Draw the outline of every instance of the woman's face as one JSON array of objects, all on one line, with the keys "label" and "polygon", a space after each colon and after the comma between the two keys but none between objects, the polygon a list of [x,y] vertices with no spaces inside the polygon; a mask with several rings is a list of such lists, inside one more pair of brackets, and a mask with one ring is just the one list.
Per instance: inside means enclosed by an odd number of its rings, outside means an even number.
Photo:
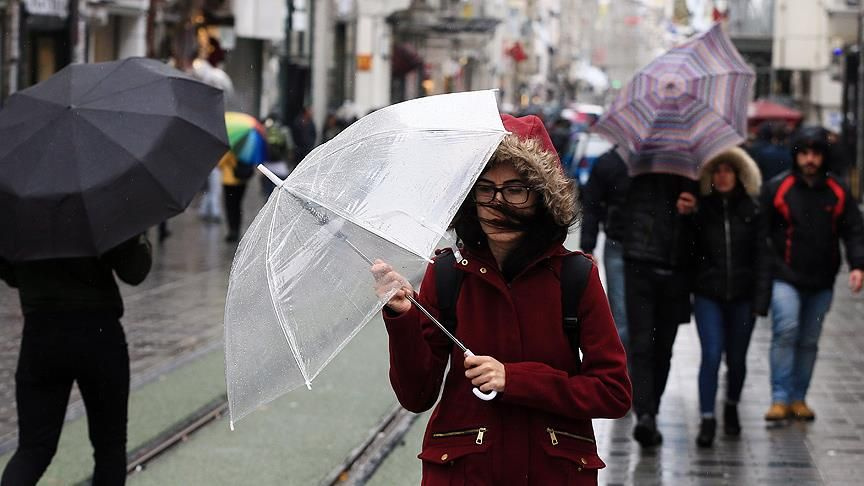
[{"label": "woman's face", "polygon": [[473,190],[475,199],[477,203],[477,214],[483,231],[491,243],[506,244],[518,241],[523,235],[522,231],[499,227],[485,221],[501,221],[508,217],[493,207],[497,204],[505,205],[525,216],[529,216],[534,213],[539,195],[530,189],[513,166],[508,164],[503,164],[495,167],[480,176]]},{"label": "woman's face", "polygon": [[721,163],[717,165],[712,173],[711,179],[712,185],[717,192],[725,194],[733,190],[736,184],[736,174],[730,165],[726,163]]}]

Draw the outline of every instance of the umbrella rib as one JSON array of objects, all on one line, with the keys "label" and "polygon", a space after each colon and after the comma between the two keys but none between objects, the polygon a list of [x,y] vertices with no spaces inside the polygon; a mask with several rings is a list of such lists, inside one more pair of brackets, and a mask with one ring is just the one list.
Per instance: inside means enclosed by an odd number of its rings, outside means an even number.
[{"label": "umbrella rib", "polygon": [[[385,136],[393,134],[400,134],[408,132],[416,133],[423,132],[454,132],[467,135],[493,133],[500,134],[504,133],[509,134],[506,130],[492,129],[469,129],[465,130],[461,129],[443,128],[410,128],[408,129],[394,129],[378,132],[356,139],[352,140],[350,145],[344,145],[338,146],[331,152],[327,153],[321,157],[329,156],[341,151],[355,146],[373,137]],[[320,150],[323,154],[324,149],[333,141],[318,146],[303,159],[304,161]]]},{"label": "umbrella rib", "polygon": [[217,138],[219,137],[196,122],[188,119],[181,114],[177,113],[173,114],[163,113],[149,113],[138,110],[133,110],[125,109],[121,111],[108,108],[85,106],[79,106],[74,109],[81,112],[86,111],[97,112],[120,113],[125,113],[149,117],[175,118],[201,130]]},{"label": "umbrella rib", "polygon": [[[132,153],[125,147],[107,135],[104,139],[127,154],[141,166],[145,169],[144,171],[150,176],[167,200],[178,206],[182,205],[180,201],[175,201],[170,192],[166,189],[158,178],[151,172],[149,167],[134,154]],[[78,117],[87,122],[92,127],[99,132],[105,134],[100,128],[85,117]]]},{"label": "umbrella rib", "polygon": [[[156,84],[163,82],[176,80],[193,83],[198,83],[198,81],[185,79],[178,76],[167,76],[158,78],[140,85],[135,86],[119,91],[111,92],[86,101],[86,102],[78,107],[87,107],[87,105],[118,95],[128,95],[130,92]],[[92,89],[85,94],[81,96],[82,99],[93,90]]]},{"label": "umbrella rib", "polygon": [[[79,118],[85,121],[96,130],[105,135],[104,139],[127,154],[135,160],[144,168],[146,173],[151,176],[152,179],[171,203],[177,206],[183,206],[183,202],[175,200],[159,179],[152,173],[149,167],[134,154],[121,144],[109,136],[90,120],[83,116]],[[175,117],[184,123],[192,124],[187,120],[177,117]],[[175,118],[168,115],[152,115],[155,116],[160,116],[164,117]]]},{"label": "umbrella rib", "polygon": [[430,263],[433,262],[428,257],[420,254],[401,243],[377,231],[362,224],[349,215],[322,202],[315,198],[287,185],[282,185],[283,189],[300,198],[303,198],[334,213],[338,216],[358,227],[384,240],[389,242]]},{"label": "umbrella rib", "polygon": [[274,209],[268,229],[268,234],[266,248],[265,259],[266,279],[270,296],[270,302],[283,333],[288,341],[289,347],[301,373],[306,383],[307,388],[311,388],[311,379],[308,375],[299,352],[299,348],[297,344],[296,336],[290,331],[276,305],[275,306],[276,299],[271,277],[272,271],[270,260],[272,235],[275,225],[276,212],[275,208],[278,204],[282,194],[278,192],[277,199],[274,204]]},{"label": "umbrella rib", "polygon": [[55,117],[38,129],[34,131],[23,140],[19,142],[2,155],[3,158],[10,156],[12,154],[42,132],[50,127],[54,124],[62,120],[62,117]]},{"label": "umbrella rib", "polygon": [[[78,97],[78,99],[85,99],[87,95],[95,90],[106,80],[128,62],[128,58],[122,62],[117,63],[113,70],[105,75],[88,90]],[[70,74],[69,81],[71,85],[73,78]],[[70,98],[71,101],[71,95]]]}]

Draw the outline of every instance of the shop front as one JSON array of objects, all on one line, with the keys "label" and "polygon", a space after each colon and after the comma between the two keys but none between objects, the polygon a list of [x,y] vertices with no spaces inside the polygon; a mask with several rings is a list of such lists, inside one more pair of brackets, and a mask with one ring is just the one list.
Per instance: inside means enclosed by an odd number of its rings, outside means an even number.
[{"label": "shop front", "polygon": [[73,0],[26,0],[22,2],[23,8],[21,19],[20,51],[21,66],[19,87],[23,89],[46,79],[71,62],[72,40],[70,14],[70,3],[78,3]]}]

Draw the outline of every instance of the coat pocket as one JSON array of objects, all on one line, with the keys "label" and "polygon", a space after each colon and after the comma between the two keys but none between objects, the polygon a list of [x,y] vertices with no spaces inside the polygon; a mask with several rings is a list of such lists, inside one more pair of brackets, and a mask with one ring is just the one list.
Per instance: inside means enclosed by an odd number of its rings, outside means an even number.
[{"label": "coat pocket", "polygon": [[488,453],[490,445],[488,429],[484,427],[478,428],[432,433],[422,451],[417,457],[423,461],[423,485],[444,485],[487,484],[491,479],[491,460]]},{"label": "coat pocket", "polygon": [[[596,453],[596,445],[593,438],[552,428],[546,428],[542,446],[551,462],[555,463],[555,467],[548,468],[551,470],[566,471],[567,484],[595,484],[591,481],[596,481],[597,471],[605,467],[605,464]],[[549,477],[550,483],[555,479]]]}]

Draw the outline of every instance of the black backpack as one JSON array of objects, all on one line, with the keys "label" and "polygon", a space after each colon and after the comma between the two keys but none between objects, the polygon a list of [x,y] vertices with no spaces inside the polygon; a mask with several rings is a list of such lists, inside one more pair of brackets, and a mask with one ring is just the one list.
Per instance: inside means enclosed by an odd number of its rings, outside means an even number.
[{"label": "black backpack", "polygon": [[[563,260],[561,275],[561,283],[563,322],[563,328],[578,363],[580,364],[579,351],[579,340],[580,326],[577,315],[579,303],[586,287],[593,263],[591,259],[583,255],[577,254],[569,254]],[[435,265],[436,288],[438,300],[440,321],[448,331],[455,335],[456,325],[456,303],[461,287],[461,283],[465,273],[452,267],[456,260],[453,252],[449,251],[438,256]]]}]

